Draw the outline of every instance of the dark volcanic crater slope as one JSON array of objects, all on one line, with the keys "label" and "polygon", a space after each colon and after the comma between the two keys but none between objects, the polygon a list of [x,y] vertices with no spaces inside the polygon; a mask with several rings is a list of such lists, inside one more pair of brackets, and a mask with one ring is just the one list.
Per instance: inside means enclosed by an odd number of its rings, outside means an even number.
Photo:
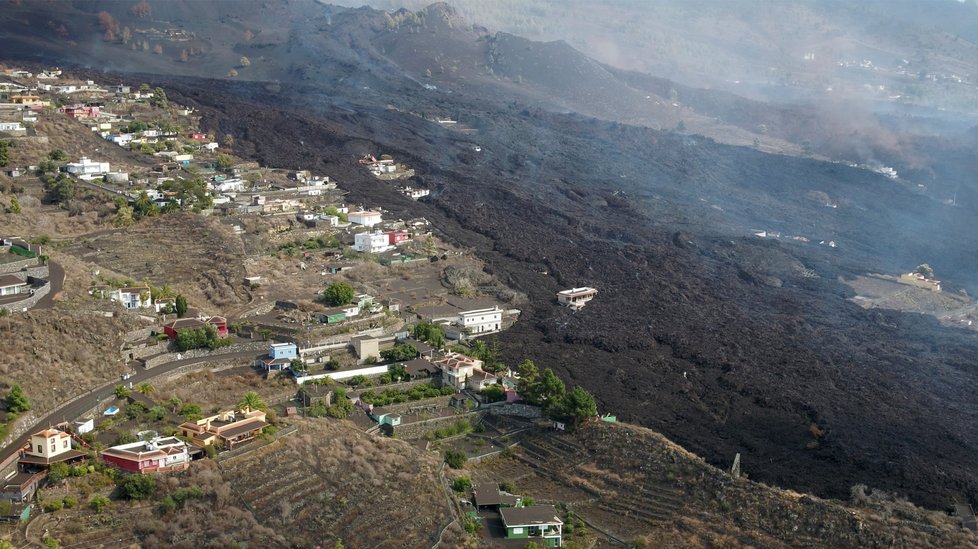
[{"label": "dark volcanic crater slope", "polygon": [[[395,215],[423,215],[454,240],[473,248],[505,282],[531,297],[518,324],[498,337],[512,365],[525,356],[594,392],[603,410],[656,429],[720,466],[726,466],[738,451],[752,478],[823,495],[848,498],[850,486],[861,483],[902,493],[933,507],[943,507],[954,498],[978,501],[978,478],[973,470],[978,434],[972,389],[978,380],[976,337],[944,329],[928,317],[859,308],[846,300],[850,291],[837,279],[867,270],[896,271],[927,261],[948,279],[973,289],[978,257],[972,212],[950,208],[880,176],[836,164],[763,154],[698,138],[527,108],[537,93],[511,94],[508,82],[482,86],[486,47],[463,46],[454,40],[482,39],[480,33],[458,33],[450,13],[440,8],[427,14],[428,25],[410,24],[404,12],[391,25],[375,12],[361,10],[301,23],[322,33],[268,45],[269,52],[300,44],[326,61],[275,71],[284,80],[275,85],[140,75],[127,78],[164,86],[173,101],[199,108],[206,128],[234,136],[237,151],[269,165],[320,170],[338,179],[354,201],[386,206]],[[387,152],[418,169],[412,184],[434,190],[426,202],[414,203],[357,167],[358,154]],[[429,42],[463,58],[444,67],[446,76],[458,65],[455,89],[426,89],[418,80],[423,64],[400,70],[426,31]],[[505,39],[490,65],[535,84],[563,81],[536,73],[551,67],[595,68],[576,58],[519,64],[518,40]],[[600,297],[577,314],[555,306],[554,291],[580,285],[598,286]],[[763,241],[746,235],[754,228],[807,236],[809,244]],[[421,116],[457,116],[471,132],[450,130]],[[540,54],[560,56],[564,46],[535,47]],[[822,239],[838,241],[838,249],[815,244]]]}]

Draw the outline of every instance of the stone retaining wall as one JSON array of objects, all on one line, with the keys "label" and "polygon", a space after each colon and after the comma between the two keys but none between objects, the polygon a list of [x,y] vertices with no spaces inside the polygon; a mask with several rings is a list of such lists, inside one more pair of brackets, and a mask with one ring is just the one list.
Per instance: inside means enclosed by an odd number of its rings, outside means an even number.
[{"label": "stone retaining wall", "polygon": [[223,355],[246,351],[267,351],[269,343],[260,341],[254,342],[236,344],[212,351],[207,349],[197,349],[181,352],[171,352],[150,358],[145,361],[145,368],[151,369],[167,363],[179,360],[194,358],[212,357],[218,360]]},{"label": "stone retaining wall", "polygon": [[407,439],[415,439],[423,437],[426,433],[455,422],[460,419],[477,420],[481,418],[482,412],[471,412],[438,418],[423,421],[399,425],[394,428],[394,433],[398,438]]},{"label": "stone retaining wall", "polygon": [[8,263],[0,264],[0,274],[5,274],[14,273],[20,271],[26,267],[30,268],[36,266],[39,260],[36,258],[25,258],[25,259]]},{"label": "stone retaining wall", "polygon": [[489,413],[495,415],[515,416],[534,419],[542,417],[542,411],[540,407],[523,404],[509,404],[509,405],[489,407]]},{"label": "stone retaining wall", "polygon": [[34,289],[34,295],[19,301],[1,306],[0,307],[8,310],[12,312],[18,312],[32,307],[50,292],[51,288],[51,284],[47,282],[44,286]]}]

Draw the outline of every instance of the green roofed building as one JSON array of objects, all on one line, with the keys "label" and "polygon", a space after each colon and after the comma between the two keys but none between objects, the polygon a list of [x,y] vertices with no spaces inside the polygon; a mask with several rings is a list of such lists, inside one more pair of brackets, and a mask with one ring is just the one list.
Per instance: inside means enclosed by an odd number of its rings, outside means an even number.
[{"label": "green roofed building", "polygon": [[530,507],[516,508],[501,507],[499,511],[506,530],[506,538],[511,539],[542,538],[548,547],[561,547],[562,531],[563,522],[559,518],[556,509],[551,505],[535,505]]}]

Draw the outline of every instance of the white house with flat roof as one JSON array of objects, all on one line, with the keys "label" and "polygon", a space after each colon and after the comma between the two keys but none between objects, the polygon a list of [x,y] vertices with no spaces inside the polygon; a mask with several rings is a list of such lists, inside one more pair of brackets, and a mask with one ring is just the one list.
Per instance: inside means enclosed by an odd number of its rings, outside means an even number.
[{"label": "white house with flat roof", "polygon": [[85,157],[81,157],[80,161],[76,163],[68,163],[66,166],[66,171],[71,174],[76,175],[90,175],[106,173],[110,171],[110,164],[106,162],[93,161]]},{"label": "white house with flat roof", "polygon": [[502,310],[495,306],[491,308],[459,312],[457,321],[458,325],[472,335],[499,331],[501,328],[501,320]]},{"label": "white house with flat roof", "polygon": [[359,233],[354,236],[354,249],[361,252],[370,253],[380,253],[395,248],[389,244],[389,238],[387,234],[379,232],[373,233]]},{"label": "white house with flat roof", "polygon": [[596,296],[598,292],[596,289],[588,287],[580,287],[562,291],[557,293],[558,302],[562,305],[564,305],[576,310],[581,308],[588,302]]},{"label": "white house with flat roof", "polygon": [[351,212],[348,214],[348,218],[351,223],[367,226],[372,226],[381,223],[382,219],[380,212],[363,210],[361,211]]}]

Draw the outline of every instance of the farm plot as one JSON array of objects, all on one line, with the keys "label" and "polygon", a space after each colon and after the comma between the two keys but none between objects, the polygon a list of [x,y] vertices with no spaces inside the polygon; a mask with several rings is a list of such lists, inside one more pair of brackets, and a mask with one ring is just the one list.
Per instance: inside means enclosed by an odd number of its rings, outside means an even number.
[{"label": "farm plot", "polygon": [[425,455],[404,442],[365,435],[348,423],[319,420],[299,420],[299,433],[221,464],[223,473],[246,508],[253,512],[260,524],[280,532],[289,532],[290,541],[299,546],[331,545],[338,538],[349,546],[368,547],[411,547],[435,544],[437,532],[452,519],[438,478],[439,460],[433,455]]}]

